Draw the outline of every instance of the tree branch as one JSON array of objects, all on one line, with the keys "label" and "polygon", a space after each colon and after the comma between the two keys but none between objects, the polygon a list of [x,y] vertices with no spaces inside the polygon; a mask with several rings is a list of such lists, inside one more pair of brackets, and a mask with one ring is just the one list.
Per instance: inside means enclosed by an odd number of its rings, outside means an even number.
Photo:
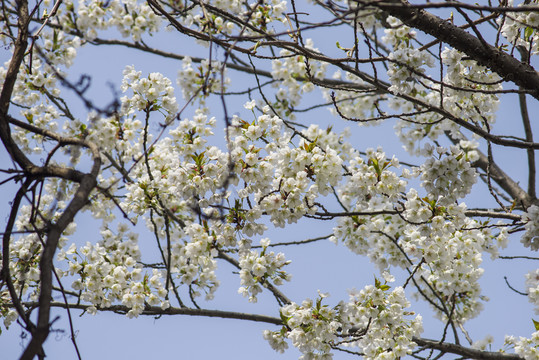
[{"label": "tree branch", "polygon": [[0,138],[11,157],[21,168],[26,169],[34,165],[19,148],[15,143],[11,136],[11,131],[9,127],[9,123],[7,116],[14,87],[28,44],[28,26],[29,22],[28,5],[25,0],[17,0],[18,16],[18,32],[14,47],[13,54],[7,71],[5,77],[0,94]]},{"label": "tree branch", "polygon": [[460,355],[466,358],[482,360],[525,360],[517,354],[512,354],[500,352],[491,352],[469,348],[459,345],[421,338],[415,338],[414,336],[413,341],[417,344],[426,348],[438,350],[445,353],[450,353]]},{"label": "tree branch", "polygon": [[[528,165],[528,193],[532,198],[536,198],[536,175],[535,156],[535,152],[531,149],[527,149]],[[526,94],[522,93],[519,93],[519,101],[521,116],[523,124],[526,140],[533,142],[533,134],[531,126],[526,98]],[[519,51],[524,62],[529,63],[530,54],[529,51],[522,46],[516,46],[517,50]]]},{"label": "tree branch", "polygon": [[[157,306],[147,306],[142,313],[142,315],[158,316],[163,315],[183,315],[196,316],[215,317],[231,319],[245,320],[257,322],[262,322],[277,325],[282,325],[282,320],[278,318],[262,315],[228,311],[205,309],[201,309],[183,308],[171,307],[167,309],[163,309]],[[108,311],[125,314],[132,308],[122,305],[113,305],[109,307],[101,307],[97,309],[100,311]],[[86,305],[77,303],[68,305],[70,309],[76,309],[85,310],[94,305]],[[62,302],[51,302],[50,305],[55,308],[67,308],[66,304]],[[35,302],[26,302],[22,304],[28,307],[34,307],[39,304]]]}]

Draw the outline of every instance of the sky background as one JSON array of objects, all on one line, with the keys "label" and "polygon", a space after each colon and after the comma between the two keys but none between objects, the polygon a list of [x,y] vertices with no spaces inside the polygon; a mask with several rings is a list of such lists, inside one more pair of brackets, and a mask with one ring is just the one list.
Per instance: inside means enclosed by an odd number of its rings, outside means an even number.
[{"label": "sky background", "polygon": [[[225,319],[182,316],[165,316],[159,319],[142,316],[134,320],[113,313],[100,313],[95,316],[77,316],[81,312],[73,311],[77,342],[83,359],[141,359],[157,357],[175,359],[189,359],[232,358],[237,360],[248,359],[297,359],[300,353],[291,347],[284,355],[276,354],[262,337],[262,330],[278,328],[267,324]],[[272,250],[284,252],[292,262],[287,268],[294,278],[282,287],[284,293],[295,302],[300,302],[306,298],[316,298],[318,290],[332,294],[326,303],[332,305],[348,297],[347,290],[354,288],[360,289],[371,283],[378,270],[364,257],[354,255],[343,246],[323,241],[296,247],[277,248]],[[493,263],[486,254],[484,260],[485,273],[481,282],[485,294],[491,299],[479,317],[468,322],[467,328],[474,340],[479,340],[489,333],[495,337],[497,348],[502,345],[504,334],[527,336],[533,331],[533,308],[526,298],[511,291],[504,282],[504,275],[516,289],[524,291],[524,274],[537,268],[537,263],[527,260],[498,260]],[[75,64],[70,70],[73,74],[88,74],[92,76],[92,85],[88,94],[97,104],[106,105],[114,98],[106,82],[112,82],[119,88],[122,72],[126,65],[133,65],[145,75],[151,72],[160,71],[174,82],[181,65],[180,61],[157,58],[119,47],[104,46],[81,48]],[[353,129],[352,143],[361,150],[382,145],[390,158],[394,153],[401,160],[417,163],[421,160],[406,155],[392,129],[394,122],[388,122],[378,127],[360,127],[332,117],[327,109],[321,109],[314,113],[298,114],[298,122],[318,121],[324,127],[330,124],[337,130],[347,126]],[[236,269],[220,261],[218,275],[221,285],[213,302],[200,301],[200,305],[206,308],[262,314],[278,317],[278,305],[266,292],[260,296],[258,304],[251,304],[237,292],[240,278],[230,273]],[[274,242],[294,241],[329,234],[335,221],[317,222],[307,220],[285,229],[272,230],[266,234]],[[522,183],[526,183],[526,160],[524,152],[495,147],[494,158],[506,172]],[[208,50],[193,46],[193,42],[168,31],[163,38],[154,37],[147,40],[166,50],[196,56],[205,56]],[[67,360],[76,358],[68,332],[52,332],[44,346],[49,359]],[[517,101],[502,102],[495,132],[522,135]],[[22,338],[20,327],[14,325],[0,336],[0,359],[17,359],[29,338]],[[76,218],[78,229],[73,237],[78,244],[100,241],[97,229],[101,225],[86,214],[79,214]],[[414,302],[414,309],[422,314],[425,328],[424,337],[439,340],[443,327],[439,321],[432,319],[432,313],[426,304]],[[3,194],[0,206],[0,226],[4,226],[9,213],[9,204],[17,188],[7,184],[0,188]],[[479,182],[475,192],[465,200],[471,206],[478,202],[484,207],[488,194]],[[512,236],[509,248],[503,251],[504,255],[530,254],[520,246],[518,236]],[[142,251],[153,246],[154,238],[139,226],[139,245]],[[246,98],[228,100],[229,112],[250,115],[241,107]],[[219,101],[209,101],[211,113],[223,126],[223,112]],[[324,37],[318,36],[314,46],[331,48],[336,38],[329,33]],[[250,86],[255,86],[255,78],[229,72],[235,82]],[[54,329],[68,330],[65,312],[56,311],[60,319],[55,324]],[[176,85],[176,95],[181,108],[184,103],[180,90]],[[10,162],[3,150],[0,154],[1,165]],[[334,359],[352,359],[350,355],[335,353]],[[0,61],[8,60],[9,52],[0,50]],[[224,145],[222,133],[216,131],[215,141]],[[78,115],[86,117],[83,105],[79,102]],[[532,118],[539,109],[530,101]],[[185,116],[190,118],[195,108],[190,106]],[[535,133],[539,133],[539,127],[536,120],[533,124]],[[70,281],[63,283],[68,288]]]}]

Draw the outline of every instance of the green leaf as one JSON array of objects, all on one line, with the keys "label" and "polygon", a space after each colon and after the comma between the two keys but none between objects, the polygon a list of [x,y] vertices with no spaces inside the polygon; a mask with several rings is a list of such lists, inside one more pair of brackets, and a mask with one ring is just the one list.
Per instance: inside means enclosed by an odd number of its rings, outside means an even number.
[{"label": "green leaf", "polygon": [[434,124],[429,124],[425,126],[424,129],[425,135],[428,135],[433,125]]},{"label": "green leaf", "polygon": [[291,318],[289,317],[284,316],[282,312],[280,310],[279,315],[280,313],[280,317],[284,325],[286,325],[287,324],[289,319]]},{"label": "green leaf", "polygon": [[319,310],[320,310],[321,306],[322,298],[318,298],[316,302],[316,309]]},{"label": "green leaf", "polygon": [[534,33],[534,29],[530,27],[526,27],[525,32],[524,30],[524,35],[525,39],[529,39],[533,34]]},{"label": "green leaf", "polygon": [[539,322],[534,320],[535,319],[532,319],[533,325],[534,323],[535,330],[539,331]]}]

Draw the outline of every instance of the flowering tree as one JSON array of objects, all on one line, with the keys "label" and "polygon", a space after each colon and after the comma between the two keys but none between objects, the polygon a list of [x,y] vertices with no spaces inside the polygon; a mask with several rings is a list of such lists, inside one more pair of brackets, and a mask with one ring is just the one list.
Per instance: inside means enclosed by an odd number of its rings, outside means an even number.
[{"label": "flowering tree", "polygon": [[[19,325],[30,335],[21,359],[45,358],[43,345],[51,329],[53,308],[62,308],[70,318],[75,308],[90,314],[111,311],[133,318],[148,315],[197,315],[267,322],[264,338],[279,353],[294,345],[305,359],[327,359],[339,351],[368,359],[428,358],[539,359],[539,324],[529,338],[507,336],[504,352],[491,349],[467,336],[466,321],[478,315],[484,305],[480,282],[483,256],[500,259],[508,242],[520,242],[525,258],[539,249],[539,202],[536,196],[536,149],[527,102],[539,100],[539,75],[533,66],[539,50],[539,5],[536,0],[517,3],[506,0],[480,5],[457,1],[442,2],[393,0],[310,1],[137,0],[55,0],[2,0],[0,39],[12,55],[0,70],[0,137],[11,162],[2,164],[2,185],[11,184],[17,193],[3,197],[10,210],[3,231],[0,286],[0,314],[6,327]],[[275,247],[287,245],[301,246],[314,241],[331,241],[369,259],[380,274],[368,285],[334,304],[321,291],[316,299],[289,299],[282,285],[291,280],[287,257]],[[80,50],[111,46],[124,47],[155,57],[155,72],[142,73],[126,59],[121,85],[113,85],[111,104],[99,107],[88,94],[92,74],[76,79],[69,72]],[[210,300],[219,305],[217,267],[226,262],[238,270],[239,294],[254,303],[263,291],[271,294],[279,306],[266,315],[201,308]],[[339,123],[378,125],[390,122],[417,165],[404,163],[380,149],[364,149],[349,137],[355,130],[337,130]],[[331,235],[283,243],[270,240],[272,229],[306,221],[323,220]],[[493,153],[501,149],[513,149],[528,160],[526,185],[502,170]],[[440,339],[422,338],[422,318],[406,298],[413,295],[431,306],[440,321]],[[496,108],[517,104],[521,120],[511,119],[515,133],[499,133]],[[86,213],[101,221],[101,229],[83,239],[73,234]],[[539,270],[526,275],[526,294],[539,311]],[[178,69],[176,82],[159,72],[159,60],[175,61]],[[473,193],[485,189],[489,195],[473,204],[464,202]],[[158,39],[166,29],[175,40],[173,48]],[[311,118],[327,117],[337,125],[324,128]],[[229,110],[239,97],[244,107],[238,111]],[[139,235],[140,223],[148,229]]]}]

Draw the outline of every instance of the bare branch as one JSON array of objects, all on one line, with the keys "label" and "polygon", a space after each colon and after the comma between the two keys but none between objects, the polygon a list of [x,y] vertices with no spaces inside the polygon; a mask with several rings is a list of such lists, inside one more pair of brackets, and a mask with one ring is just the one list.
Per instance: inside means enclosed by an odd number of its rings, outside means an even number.
[{"label": "bare branch", "polygon": [[466,358],[485,360],[523,360],[523,358],[515,354],[512,354],[500,352],[491,352],[469,348],[459,345],[449,343],[441,342],[434,340],[419,338],[415,338],[412,340],[418,344],[418,345],[426,348],[433,349],[441,351],[445,353],[450,353],[460,355]]},{"label": "bare branch", "polygon": [[[147,306],[142,313],[142,315],[156,316],[167,315],[184,315],[195,316],[216,317],[230,319],[247,320],[257,322],[262,322],[277,325],[282,325],[282,321],[281,319],[263,315],[227,311],[206,309],[179,308],[171,307],[165,309],[155,306]],[[129,307],[122,305],[115,305],[108,307],[99,307],[98,311],[106,311],[124,314],[131,310]],[[86,310],[93,305],[76,304],[69,304],[69,308],[74,309]],[[49,306],[57,308],[67,308],[66,304],[62,302],[51,302]],[[26,302],[22,304],[27,307],[34,307],[38,305],[38,303],[32,302]]]}]

